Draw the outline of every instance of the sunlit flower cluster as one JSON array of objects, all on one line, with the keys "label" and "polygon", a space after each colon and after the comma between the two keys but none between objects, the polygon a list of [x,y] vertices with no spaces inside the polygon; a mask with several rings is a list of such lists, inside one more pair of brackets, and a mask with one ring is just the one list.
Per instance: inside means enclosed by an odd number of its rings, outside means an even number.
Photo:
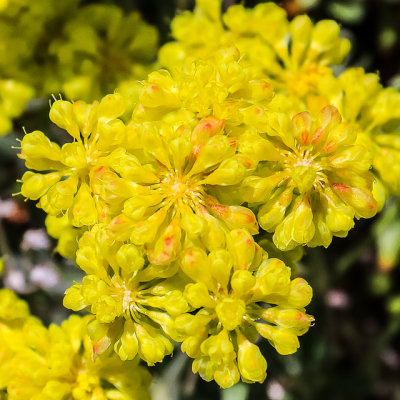
[{"label": "sunlit flower cluster", "polygon": [[19,347],[20,335],[21,329],[24,324],[29,318],[29,309],[27,304],[16,296],[13,292],[7,289],[0,289],[0,339],[1,343],[0,352],[0,399],[2,391],[5,391],[9,380],[10,363]]},{"label": "sunlit flower cluster", "polygon": [[138,360],[123,363],[115,353],[99,359],[93,356],[93,345],[87,333],[89,317],[72,316],[59,326],[52,324],[46,329],[38,319],[29,316],[29,311],[26,303],[7,290],[0,290],[0,333],[2,338],[0,376],[0,389],[6,390],[8,400],[66,399],[71,400],[118,399],[150,399],[147,389],[150,383],[151,377],[148,371],[138,364]]},{"label": "sunlit flower cluster", "polygon": [[359,130],[357,141],[368,148],[373,158],[372,162],[373,172],[376,177],[376,196],[382,208],[385,198],[385,193],[400,195],[400,93],[394,88],[383,88],[379,80],[379,76],[374,73],[367,73],[361,68],[350,68],[336,78],[332,77],[323,79],[319,84],[318,95],[309,101],[308,107],[315,110],[326,104],[332,104],[338,108],[343,115],[343,119],[355,129]]},{"label": "sunlit flower cluster", "polygon": [[[359,132],[357,141],[365,145],[371,154],[374,174],[375,172],[374,193],[381,209],[388,194],[400,194],[400,168],[397,138],[400,131],[399,122],[399,108],[400,95],[395,88],[382,88],[377,74],[367,73],[361,68],[349,68],[337,77],[331,66],[342,64],[350,49],[349,39],[341,37],[339,25],[332,20],[324,20],[313,24],[307,15],[296,16],[290,22],[285,11],[273,3],[262,3],[251,9],[238,5],[232,6],[222,15],[220,0],[197,0],[194,12],[186,12],[176,17],[171,24],[172,33],[176,41],[165,44],[159,51],[160,63],[173,71],[188,58],[208,58],[221,46],[234,45],[241,51],[244,61],[263,78],[268,78],[277,94],[270,105],[273,109],[286,112],[292,117],[298,113],[307,110],[316,116],[326,105],[333,105],[338,108],[344,121],[349,123]],[[206,31],[208,34],[197,35],[198,30]]]},{"label": "sunlit flower cluster", "polygon": [[[64,306],[75,311],[86,311],[91,317],[72,317],[60,327],[52,326],[47,330],[33,322],[32,329],[44,332],[37,346],[23,354],[26,359],[17,370],[21,377],[29,369],[42,370],[30,351],[40,352],[46,362],[54,362],[55,383],[45,387],[41,384],[50,378],[45,371],[35,382],[13,381],[10,394],[23,390],[23,398],[72,392],[72,399],[122,399],[144,395],[148,379],[137,365],[139,358],[151,366],[173,353],[175,342],[181,343],[182,351],[193,359],[193,371],[227,389],[241,380],[249,383],[265,381],[267,364],[258,344],[262,336],[283,356],[297,352],[300,336],[306,333],[315,319],[305,311],[312,297],[312,288],[290,268],[301,256],[305,247],[329,246],[334,236],[345,238],[357,219],[373,217],[385,201],[387,192],[400,192],[399,177],[390,171],[400,169],[399,121],[400,95],[393,89],[383,89],[375,74],[366,74],[362,69],[350,69],[335,77],[332,65],[342,63],[349,50],[349,41],[341,37],[339,27],[333,20],[314,23],[305,15],[289,21],[283,9],[272,3],[262,3],[252,9],[232,5],[222,16],[219,0],[198,0],[194,12],[183,13],[172,22],[172,32],[176,41],[166,44],[159,53],[160,63],[168,69],[154,70],[139,84],[136,79],[146,73],[156,43],[155,32],[135,14],[124,16],[116,6],[89,5],[62,25],[63,34],[56,37],[49,50],[62,70],[59,76],[64,94],[79,101],[56,100],[50,108],[50,120],[71,137],[61,147],[41,131],[28,132],[21,141],[19,157],[25,161],[28,171],[22,176],[21,194],[47,213],[46,226],[49,234],[58,240],[57,251],[63,256],[73,258],[85,276],[65,291]],[[84,331],[71,342],[69,336]],[[113,93],[100,98],[105,90]]]},{"label": "sunlit flower cluster", "polygon": [[163,46],[160,51],[160,63],[173,70],[188,57],[208,57],[222,46],[235,45],[243,55],[245,62],[262,76],[270,78],[274,87],[278,92],[301,98],[308,95],[314,91],[321,77],[333,75],[329,66],[341,63],[351,48],[349,40],[340,37],[340,28],[336,22],[329,20],[320,21],[314,25],[307,15],[296,16],[292,21],[288,20],[285,10],[271,2],[258,4],[252,9],[248,9],[241,5],[234,5],[228,8],[225,14],[221,14],[221,0],[198,0],[194,12],[186,12],[174,19],[171,24],[172,34],[176,40]]},{"label": "sunlit flower cluster", "polygon": [[125,111],[125,103],[119,94],[105,96],[100,103],[88,104],[80,101],[73,103],[61,100],[56,101],[51,107],[50,119],[61,128],[65,129],[74,141],[61,146],[52,142],[39,130],[25,135],[21,143],[21,152],[18,156],[25,160],[27,167],[37,171],[44,171],[46,173],[27,171],[22,178],[22,194],[28,198],[39,201],[38,206],[51,215],[57,216],[69,211],[71,224],[77,227],[90,226],[106,218],[106,212],[102,208],[102,203],[97,200],[97,192],[90,189],[90,177],[92,172],[99,164],[103,158],[109,155],[123,140],[125,129],[124,123],[118,117]]},{"label": "sunlit flower cluster", "polygon": [[306,333],[314,318],[305,313],[304,307],[310,302],[312,295],[312,288],[302,278],[290,279],[290,269],[279,259],[271,258],[255,244],[246,230],[232,230],[229,235],[227,248],[216,249],[208,253],[197,246],[190,247],[182,253],[180,263],[182,270],[194,282],[185,285],[184,296],[194,312],[179,315],[176,319],[176,329],[183,337],[182,350],[195,359],[193,363],[193,371],[198,373],[207,381],[214,380],[223,388],[230,387],[241,379],[246,382],[263,382],[266,376],[267,363],[255,341],[258,334],[269,340],[270,344],[281,354],[291,354],[297,351],[299,345],[298,336]]},{"label": "sunlit flower cluster", "polygon": [[132,244],[114,244],[99,228],[85,233],[79,243],[77,254],[77,264],[87,274],[81,283],[77,283],[67,290],[63,305],[76,311],[86,308],[97,317],[89,326],[90,333],[94,341],[94,354],[100,355],[110,348],[115,350],[122,360],[132,360],[138,355],[150,365],[162,361],[165,355],[172,353],[173,345],[171,338],[176,338],[173,325],[173,316],[188,310],[188,306],[181,292],[178,280],[168,279],[175,276],[178,268],[178,264],[170,264],[164,267],[149,265],[141,249]]},{"label": "sunlit flower cluster", "polygon": [[326,247],[331,243],[333,235],[343,237],[354,225],[354,217],[371,218],[377,211],[377,203],[372,194],[373,184],[373,176],[369,171],[371,164],[371,157],[365,146],[355,144],[357,137],[357,131],[347,124],[341,122],[341,117],[337,109],[328,105],[315,120],[308,112],[299,113],[291,119],[286,114],[270,113],[267,118],[265,126],[266,133],[275,145],[275,153],[269,153],[269,160],[260,163],[255,172],[244,179],[239,188],[244,200],[251,204],[259,205],[258,220],[261,227],[267,231],[274,233],[273,240],[277,247],[283,250],[289,250],[299,245],[317,246],[322,245]]}]

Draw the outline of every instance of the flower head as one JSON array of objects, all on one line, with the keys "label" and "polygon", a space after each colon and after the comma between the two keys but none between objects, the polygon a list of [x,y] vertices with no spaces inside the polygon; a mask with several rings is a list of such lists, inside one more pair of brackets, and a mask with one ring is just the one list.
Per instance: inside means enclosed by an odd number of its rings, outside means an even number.
[{"label": "flower head", "polygon": [[59,216],[47,215],[45,221],[46,228],[49,235],[57,240],[57,245],[55,249],[60,255],[66,258],[74,258],[78,247],[78,241],[84,232],[84,228],[77,228],[71,225],[68,214],[66,214]]},{"label": "flower head", "polygon": [[[224,129],[225,122],[212,116],[201,120],[194,128],[183,126],[175,128],[174,124],[163,124],[161,128],[153,123],[144,123],[135,125],[130,133],[131,141],[137,145],[136,156],[128,154],[121,150],[115,157],[115,165],[109,163],[121,178],[115,177],[117,182],[126,180],[135,186],[132,196],[124,202],[123,212],[110,223],[109,229],[117,240],[130,240],[135,244],[144,246],[150,262],[157,265],[166,265],[178,256],[182,246],[191,241],[200,241],[209,248],[224,246],[226,233],[231,229],[244,228],[254,235],[259,231],[255,216],[248,208],[237,205],[223,205],[217,199],[214,191],[240,183],[249,170],[256,164],[255,160],[240,151],[237,140],[225,134]],[[94,174],[99,181],[104,181],[102,176],[111,172],[103,169]]]},{"label": "flower head", "polygon": [[[108,167],[93,171],[92,181],[97,182],[105,202],[124,201],[123,210],[108,226],[118,240],[129,240],[138,245],[144,245],[150,262],[156,264],[166,264],[176,258],[184,242],[195,240],[203,241],[209,247],[224,246],[225,234],[229,229],[246,228],[252,234],[259,232],[254,214],[230,196],[229,205],[223,197],[226,188],[240,183],[246,174],[255,168],[263,151],[274,150],[265,140],[260,148],[255,123],[267,108],[273,93],[267,80],[252,79],[251,70],[242,66],[236,48],[226,48],[218,52],[214,58],[190,63],[173,77],[166,71],[158,71],[149,75],[127,131],[125,148],[116,150],[108,159]],[[119,195],[109,185],[105,187],[104,182],[110,180],[116,186],[129,183],[131,189]],[[245,134],[248,141],[240,149],[239,140]]]},{"label": "flower head", "polygon": [[[13,115],[2,114],[2,88],[0,88],[0,132],[5,134],[10,125],[10,119],[17,117],[24,111],[26,101],[33,96],[33,88],[37,95],[46,97],[61,91],[66,98],[91,102],[113,91],[117,88],[127,102],[127,109],[131,112],[141,86],[137,79],[143,79],[154,67],[158,42],[158,33],[156,28],[146,23],[138,12],[126,13],[118,5],[103,4],[80,5],[81,0],[19,0],[9,2],[0,12],[0,74],[9,87],[13,81],[14,93],[10,96],[14,101]],[[5,107],[11,102],[7,99]]]},{"label": "flower head", "polygon": [[317,246],[322,244],[326,247],[330,244],[333,235],[343,237],[354,226],[354,217],[371,218],[377,211],[377,203],[372,194],[373,175],[368,171],[371,165],[370,154],[364,146],[356,144],[357,132],[349,125],[341,122],[341,117],[336,108],[328,106],[323,109],[318,118],[313,119],[308,112],[299,113],[291,119],[284,113],[271,113],[266,116],[266,132],[275,143],[276,149],[280,154],[280,160],[260,162],[255,174],[245,178],[239,189],[244,200],[255,205],[261,205],[258,212],[258,220],[261,227],[270,232],[274,232],[273,241],[280,250],[289,250],[299,245]]},{"label": "flower head", "polygon": [[52,106],[50,112],[50,119],[61,128],[66,130],[74,142],[64,144],[62,147],[52,142],[39,130],[25,135],[21,143],[21,152],[18,156],[25,160],[27,168],[40,172],[27,171],[23,176],[21,192],[26,197],[33,200],[39,200],[38,206],[51,215],[57,216],[68,212],[71,224],[76,227],[90,226],[105,218],[107,213],[102,207],[90,187],[90,171],[122,141],[125,131],[125,124],[117,118],[124,112],[124,102],[119,94],[105,96],[100,103],[87,104],[83,102],[72,103],[61,100],[56,101]]},{"label": "flower head", "polygon": [[60,81],[55,66],[54,59],[48,52],[49,45],[61,32],[65,22],[77,11],[80,0],[65,0],[61,2],[56,0],[37,0],[33,2],[28,0],[10,1],[6,7],[0,12],[0,68],[1,76],[7,79],[12,79],[34,88],[38,96],[49,95],[60,90]]},{"label": "flower head", "polygon": [[26,104],[34,95],[34,89],[27,85],[14,80],[9,79],[7,80],[0,80],[0,135],[7,133],[12,130],[12,119],[20,116],[23,112],[26,106]]},{"label": "flower head", "polygon": [[394,88],[383,88],[379,81],[379,75],[372,73],[367,73],[361,68],[350,68],[341,74],[338,78],[332,77],[326,78],[319,83],[318,94],[309,101],[309,108],[313,109],[328,104],[333,104],[342,113],[344,120],[354,127],[359,131],[358,141],[366,146],[370,151],[373,157],[372,163],[373,171],[376,177],[376,189],[374,193],[380,201],[380,209],[383,204],[385,196],[380,195],[378,187],[383,185],[390,194],[400,194],[400,186],[400,93]]},{"label": "flower head", "polygon": [[[187,57],[207,57],[223,45],[232,44],[238,47],[248,64],[262,76],[270,78],[275,89],[284,93],[302,97],[314,92],[321,77],[332,74],[330,65],[341,63],[350,49],[350,41],[339,37],[340,29],[336,22],[329,20],[320,21],[314,25],[307,15],[296,16],[292,21],[288,20],[285,10],[271,2],[259,4],[251,10],[239,5],[230,6],[224,15],[220,15],[220,0],[197,0],[195,12],[186,12],[172,20],[172,33],[176,41],[163,46],[159,53],[160,63],[172,70]],[[204,32],[200,36],[197,32]]]},{"label": "flower head", "polygon": [[137,122],[166,119],[181,122],[193,118],[199,119],[211,116],[225,120],[226,127],[229,131],[238,135],[247,128],[251,127],[251,119],[246,117],[251,113],[252,119],[256,119],[258,110],[267,108],[274,94],[269,80],[258,76],[251,67],[244,64],[237,48],[230,45],[219,49],[209,57],[205,59],[188,60],[185,64],[171,73],[165,70],[155,71],[148,76],[133,114],[133,121]]},{"label": "flower head", "polygon": [[87,325],[90,317],[81,318],[77,316],[72,316],[59,326],[52,324],[47,330],[37,319],[32,319],[26,322],[22,328],[23,342],[11,362],[11,378],[7,385],[8,400],[69,399],[73,400],[100,399],[109,400],[118,398],[122,400],[141,399],[150,399],[147,391],[151,378],[147,370],[138,365],[137,361],[123,362],[115,355],[100,359],[93,359],[92,344],[87,334]]},{"label": "flower head", "polygon": [[280,354],[290,354],[296,352],[299,345],[298,336],[304,334],[309,328],[313,318],[305,313],[304,307],[310,302],[312,295],[311,287],[302,279],[290,279],[290,269],[279,259],[269,259],[266,253],[260,249],[249,234],[243,230],[235,230],[230,233],[227,247],[207,252],[196,246],[186,249],[182,254],[180,261],[182,270],[194,282],[185,285],[184,296],[194,312],[179,315],[175,321],[175,325],[183,340],[182,350],[194,359],[192,371],[197,372],[207,381],[214,380],[223,388],[231,387],[241,379],[246,382],[263,382],[266,376],[267,363],[255,341],[259,334],[268,340]]},{"label": "flower head", "polygon": [[65,306],[76,311],[87,308],[97,319],[89,324],[89,332],[94,342],[94,354],[99,355],[113,349],[122,360],[132,360],[138,355],[150,365],[162,361],[165,355],[170,354],[173,350],[172,338],[177,338],[173,325],[172,316],[186,311],[188,307],[179,289],[179,281],[166,279],[174,276],[179,268],[176,264],[170,264],[164,267],[155,266],[148,264],[139,248],[132,244],[114,244],[98,229],[85,233],[80,241],[76,259],[78,264],[87,274],[81,283],[74,285],[66,291],[64,302]]},{"label": "flower head", "polygon": [[111,93],[115,88],[124,89],[127,83],[135,87],[138,93],[139,85],[136,81],[144,78],[150,70],[156,54],[158,35],[156,28],[146,23],[137,12],[125,14],[122,9],[115,5],[93,4],[78,9],[75,15],[66,22],[61,35],[52,42],[49,48],[49,53],[56,56],[57,62],[57,69],[61,79],[63,91],[68,98],[92,102],[107,93]]},{"label": "flower head", "polygon": [[23,325],[29,317],[29,309],[27,303],[16,296],[15,293],[8,289],[0,289],[0,340],[1,344],[0,351],[0,392],[5,389],[10,378],[9,377],[10,362],[16,351],[20,348],[21,340],[20,332]]}]

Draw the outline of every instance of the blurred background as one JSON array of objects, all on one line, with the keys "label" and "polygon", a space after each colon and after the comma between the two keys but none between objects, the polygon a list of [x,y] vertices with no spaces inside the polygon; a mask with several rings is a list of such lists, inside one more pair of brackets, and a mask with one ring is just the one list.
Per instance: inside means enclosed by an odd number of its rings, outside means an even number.
[{"label": "blurred background", "polygon": [[[248,399],[293,400],[348,400],[400,400],[400,268],[399,264],[400,242],[400,206],[397,199],[391,199],[385,209],[373,220],[359,221],[346,239],[335,238],[329,249],[309,249],[298,266],[299,274],[306,278],[314,289],[314,298],[308,311],[316,317],[316,324],[301,340],[301,347],[295,355],[281,357],[266,343],[263,350],[268,362],[268,377],[264,384],[245,385],[241,384],[223,392],[213,383],[207,383],[191,373],[191,363],[177,348],[174,358],[153,369],[154,383],[152,388],[154,400],[244,400]],[[48,121],[49,106],[47,97],[30,101],[27,111],[14,122],[13,132],[0,137],[0,253],[4,269],[0,284],[13,289],[29,302],[33,314],[43,319],[45,323],[59,322],[69,314],[62,306],[63,291],[75,280],[80,280],[81,274],[72,261],[64,258],[54,251],[56,242],[46,234],[44,226],[44,213],[31,202],[24,202],[21,196],[12,196],[20,190],[17,181],[24,172],[23,162],[17,159],[16,139],[23,137],[23,126],[28,132],[38,129],[46,132],[51,139],[62,143],[66,137]],[[400,0],[287,0],[276,2],[285,7],[290,17],[306,12],[315,20],[333,18],[341,23],[344,36],[351,38],[353,49],[346,63],[363,67],[369,72],[379,71],[384,85],[400,88]],[[169,40],[169,23],[175,14],[193,8],[194,0],[120,0],[105,2],[117,4],[127,11],[139,10],[146,21],[159,29],[161,44]],[[240,1],[226,0],[222,3],[225,8]],[[246,6],[252,7],[260,1],[243,1]]]}]

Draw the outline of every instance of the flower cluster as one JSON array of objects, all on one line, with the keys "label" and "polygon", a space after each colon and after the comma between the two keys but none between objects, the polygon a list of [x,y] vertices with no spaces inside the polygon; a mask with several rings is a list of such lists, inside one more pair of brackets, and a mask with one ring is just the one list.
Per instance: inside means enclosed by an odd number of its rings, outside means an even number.
[{"label": "flower cluster", "polygon": [[[38,130],[24,136],[19,156],[29,169],[22,177],[21,193],[47,212],[46,225],[50,235],[59,240],[57,249],[62,255],[73,258],[86,275],[66,291],[63,305],[75,311],[85,310],[93,316],[82,319],[71,318],[60,327],[52,327],[42,335],[52,344],[53,333],[67,339],[70,325],[87,325],[79,354],[85,361],[65,361],[60,371],[74,377],[84,370],[83,382],[73,398],[85,398],[79,390],[96,390],[104,380],[120,389],[129,381],[106,374],[98,363],[134,365],[142,358],[150,367],[174,351],[174,342],[182,342],[182,350],[193,359],[193,371],[227,389],[240,380],[251,383],[265,381],[267,363],[257,344],[257,337],[265,337],[282,356],[296,352],[299,346],[298,337],[307,332],[314,319],[305,312],[313,291],[304,279],[293,276],[289,267],[301,257],[303,246],[330,246],[333,236],[344,237],[354,225],[354,219],[373,217],[385,200],[386,189],[396,193],[397,179],[383,174],[389,163],[397,169],[398,151],[398,92],[381,87],[375,75],[353,68],[335,77],[331,65],[341,63],[349,50],[349,41],[340,37],[338,24],[325,20],[314,25],[306,15],[289,21],[281,8],[269,2],[251,9],[233,5],[221,16],[219,0],[198,0],[195,11],[176,17],[171,26],[176,41],[165,45],[160,52],[160,63],[169,69],[152,71],[142,83],[132,115],[127,118],[126,108],[131,108],[121,90],[92,103],[55,100],[50,111],[50,119],[73,138],[61,147]],[[144,38],[151,29],[131,15],[126,21],[116,7],[92,5],[81,10],[82,14],[64,25],[64,33],[50,47],[63,67],[63,89],[70,97],[98,98],[104,89],[112,91],[128,73],[127,91],[137,93],[136,71],[130,63],[141,53],[148,61],[153,53]],[[99,55],[95,45],[98,31],[104,45]],[[71,386],[53,385],[60,394],[71,390]],[[99,398],[126,398],[114,393]],[[129,372],[142,376],[136,365]],[[80,367],[92,357],[90,368]],[[70,65],[79,58],[79,69]],[[127,29],[135,23],[138,31]]]},{"label": "flower cluster", "polygon": [[270,136],[279,155],[278,161],[273,153],[270,160],[261,162],[255,172],[244,179],[239,189],[244,200],[252,204],[260,204],[258,220],[262,228],[269,232],[274,232],[273,239],[277,247],[283,250],[289,250],[299,245],[317,246],[322,245],[326,247],[331,243],[333,235],[343,237],[354,225],[354,217],[371,218],[377,211],[377,203],[372,194],[373,177],[369,170],[371,166],[371,158],[364,146],[356,144],[357,132],[348,125],[341,122],[341,116],[335,107],[327,106],[321,112],[317,119],[313,119],[308,112],[299,113],[291,119],[285,114],[270,113],[265,124],[266,134]]},{"label": "flower cluster", "polygon": [[19,347],[20,335],[21,328],[27,319],[29,319],[29,309],[27,304],[16,296],[13,292],[7,289],[0,289],[0,339],[1,343],[0,354],[0,399],[2,391],[6,390],[8,382],[8,372],[10,368],[10,363],[12,359]]},{"label": "flower cluster", "polygon": [[[274,107],[272,84],[243,62],[237,49],[226,47],[208,59],[191,61],[171,74],[164,70],[153,72],[144,83],[138,103],[128,124],[118,118],[124,113],[124,99],[118,94],[108,95],[98,103],[56,101],[49,112],[51,120],[69,133],[73,141],[60,147],[38,131],[27,134],[22,141],[20,156],[31,170],[22,177],[22,194],[36,201],[49,214],[47,225],[51,235],[64,239],[63,254],[74,255],[73,241],[81,237],[76,254],[77,265],[87,274],[83,280],[67,290],[64,305],[76,311],[85,309],[97,317],[88,326],[94,345],[94,354],[101,356],[116,352],[122,360],[132,360],[139,356],[151,366],[172,352],[174,341],[182,342],[182,349],[195,359],[192,369],[207,380],[215,379],[222,387],[230,387],[240,379],[249,382],[262,382],[265,378],[266,362],[255,343],[256,334],[266,337],[282,355],[298,350],[298,336],[306,332],[313,319],[304,312],[313,291],[303,279],[290,280],[290,269],[279,259],[270,258],[251,237],[259,232],[259,226],[272,234],[275,245],[282,250],[290,250],[299,245],[329,245],[333,235],[344,236],[353,225],[353,217],[373,217],[377,207],[372,191],[371,159],[363,146],[356,143],[357,132],[342,121],[336,108],[328,106],[314,119],[307,111],[292,117]],[[274,255],[280,257],[280,252],[264,239]]]},{"label": "flower cluster", "polygon": [[107,213],[103,210],[101,201],[97,201],[96,192],[91,190],[89,177],[104,157],[108,156],[123,140],[125,129],[124,123],[117,118],[125,111],[125,103],[119,94],[105,96],[100,103],[87,104],[81,101],[73,103],[61,100],[56,101],[51,107],[50,118],[55,124],[67,131],[74,141],[60,146],[52,142],[39,130],[25,135],[21,143],[21,152],[18,156],[25,160],[27,167],[39,171],[46,171],[46,173],[27,171],[22,178],[22,193],[25,197],[35,200],[40,199],[38,206],[44,209],[48,214],[56,216],[68,212],[70,217],[71,224],[77,227],[90,226],[105,218]]},{"label": "flower cluster", "polygon": [[297,337],[307,332],[313,318],[305,313],[304,307],[308,305],[312,296],[312,288],[302,278],[290,279],[290,269],[279,259],[271,258],[255,244],[248,232],[244,230],[232,230],[229,235],[228,246],[208,252],[196,246],[190,247],[182,253],[180,263],[181,269],[193,282],[186,285],[183,295],[194,312],[181,314],[176,319],[176,329],[183,337],[182,350],[195,359],[193,363],[193,371],[199,373],[207,382],[214,379],[223,388],[230,387],[241,379],[246,382],[263,382],[266,376],[267,362],[254,342],[258,334],[267,339],[280,354],[291,354],[297,351],[299,344]]},{"label": "flower cluster", "polygon": [[122,362],[118,356],[112,354],[101,359],[93,357],[92,344],[87,333],[89,317],[72,316],[59,326],[51,324],[49,328],[44,327],[38,319],[30,317],[26,303],[7,290],[1,290],[0,295],[0,334],[2,339],[0,389],[6,390],[8,400],[64,399],[77,400],[102,399],[106,400],[117,399],[126,400],[150,398],[147,389],[150,383],[151,377],[147,370],[138,365],[138,361]]},{"label": "flower cluster", "polygon": [[84,6],[80,4],[80,0],[66,0],[61,2],[56,0],[41,0],[33,1],[22,0],[6,2],[0,13],[0,135],[9,132],[11,128],[11,120],[21,115],[25,108],[26,102],[35,95],[47,97],[53,93],[63,93],[67,98],[76,100],[93,101],[118,88],[125,98],[131,112],[140,86],[136,79],[143,79],[154,67],[158,38],[157,29],[143,21],[139,13],[135,12],[127,14],[116,5],[93,4]]},{"label": "flower cluster", "polygon": [[78,9],[74,16],[65,22],[62,32],[49,46],[49,54],[55,58],[58,78],[62,84],[62,90],[68,98],[89,101],[93,101],[118,88],[132,108],[139,86],[137,79],[143,79],[153,69],[158,40],[158,34],[156,29],[143,21],[139,13],[135,12],[124,14],[123,10],[115,5],[92,4]]},{"label": "flower cluster", "polygon": [[[290,280],[290,269],[279,259],[268,259],[268,254],[256,244],[248,231],[242,229],[229,231],[226,246],[210,251],[198,246],[192,246],[181,252],[178,260],[165,266],[150,264],[139,248],[132,244],[113,244],[100,228],[83,234],[77,253],[77,263],[87,274],[81,283],[76,284],[67,290],[63,305],[76,311],[86,308],[97,318],[89,324],[90,334],[94,341],[94,354],[100,355],[112,349],[124,360],[132,360],[138,355],[150,365],[160,361],[173,350],[172,340],[182,342],[182,349],[196,360],[192,368],[208,381],[214,379],[223,387],[233,386],[240,378],[248,382],[263,381],[265,377],[266,363],[254,341],[258,330],[282,354],[292,354],[299,346],[297,337],[308,330],[313,318],[305,314],[304,308],[311,300],[312,290],[303,279]],[[205,350],[208,343],[219,340],[223,335],[225,343],[214,344],[218,348]],[[256,354],[260,363],[251,370],[252,356]],[[247,343],[238,347],[238,339]],[[267,309],[266,304],[278,306]]]},{"label": "flower cluster", "polygon": [[336,78],[332,77],[323,79],[319,84],[318,94],[311,99],[308,105],[310,109],[316,109],[326,104],[333,104],[340,110],[345,121],[359,131],[357,142],[364,144],[371,151],[373,172],[376,177],[376,196],[382,208],[385,198],[385,192],[396,195],[400,194],[400,149],[399,145],[400,131],[400,94],[395,88],[383,88],[379,81],[379,76],[374,73],[367,73],[361,68],[350,68]]},{"label": "flower cluster", "polygon": [[[269,79],[277,94],[269,106],[273,109],[287,113],[291,117],[306,110],[316,116],[325,106],[332,105],[338,108],[344,121],[358,131],[357,143],[362,143],[371,152],[373,172],[375,177],[373,193],[381,209],[387,196],[387,194],[400,194],[400,157],[397,143],[400,130],[399,119],[399,109],[400,95],[395,88],[382,88],[377,74],[367,73],[361,68],[350,68],[337,77],[331,66],[341,64],[350,50],[350,43],[348,39],[340,37],[339,24],[330,20],[320,21],[314,25],[306,15],[298,16],[289,21],[284,10],[273,3],[258,4],[254,9],[248,9],[240,5],[230,6],[225,14],[221,14],[221,5],[219,0],[197,0],[195,10],[175,17],[171,25],[173,35],[176,41],[165,44],[159,51],[160,63],[173,71],[189,57],[209,58],[221,46],[234,45],[241,51],[245,63],[258,73],[259,77]],[[198,35],[199,28],[203,31],[205,26],[208,34]]]},{"label": "flower cluster", "polygon": [[[329,66],[341,63],[350,50],[350,41],[339,37],[340,29],[338,24],[330,20],[320,21],[314,25],[307,15],[298,16],[289,21],[284,10],[272,2],[259,4],[253,9],[247,9],[241,5],[230,6],[223,16],[220,11],[221,5],[220,0],[197,0],[194,12],[186,12],[174,19],[171,24],[172,34],[176,40],[163,46],[159,55],[161,64],[172,70],[187,57],[208,57],[222,46],[234,44],[244,56],[245,61],[262,76],[270,78],[277,91],[300,98],[315,90],[320,77],[333,75]],[[202,35],[197,34],[201,31]]]},{"label": "flower cluster", "polygon": [[149,265],[145,259],[141,249],[132,244],[114,244],[101,229],[94,229],[84,234],[80,241],[76,259],[77,263],[87,274],[81,283],[74,285],[67,290],[63,305],[76,311],[86,308],[97,317],[88,325],[94,342],[94,355],[100,355],[113,348],[122,360],[132,360],[138,355],[150,365],[160,361],[174,350],[171,338],[178,338],[174,331],[172,316],[188,311],[188,306],[180,290],[180,282],[176,279],[167,279],[174,277],[178,268],[178,264],[170,264],[164,267]]}]

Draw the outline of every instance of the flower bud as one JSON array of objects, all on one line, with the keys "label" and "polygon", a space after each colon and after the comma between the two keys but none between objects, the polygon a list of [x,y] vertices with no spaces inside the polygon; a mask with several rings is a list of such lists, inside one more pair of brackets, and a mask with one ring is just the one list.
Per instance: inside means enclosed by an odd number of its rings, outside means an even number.
[{"label": "flower bud", "polygon": [[271,344],[275,347],[279,354],[286,355],[292,354],[296,352],[299,347],[299,342],[297,336],[288,329],[278,327],[274,327],[267,324],[257,323],[256,328],[260,335],[269,340]]},{"label": "flower bud", "polygon": [[40,198],[47,193],[50,187],[57,183],[60,179],[60,174],[56,172],[51,173],[43,175],[44,174],[36,173],[29,171],[24,173],[22,179],[23,185],[22,183],[21,191],[22,195],[30,199],[35,200]]},{"label": "flower bud", "polygon": [[242,335],[238,335],[238,365],[241,376],[246,380],[252,382],[262,382],[265,380],[266,376],[267,363],[265,359],[262,355],[258,346],[252,343],[248,340]]},{"label": "flower bud", "polygon": [[126,320],[124,326],[124,330],[120,338],[116,342],[114,346],[115,351],[123,361],[130,360],[134,359],[137,354],[138,350],[138,342],[135,331],[135,323],[130,320]]}]

